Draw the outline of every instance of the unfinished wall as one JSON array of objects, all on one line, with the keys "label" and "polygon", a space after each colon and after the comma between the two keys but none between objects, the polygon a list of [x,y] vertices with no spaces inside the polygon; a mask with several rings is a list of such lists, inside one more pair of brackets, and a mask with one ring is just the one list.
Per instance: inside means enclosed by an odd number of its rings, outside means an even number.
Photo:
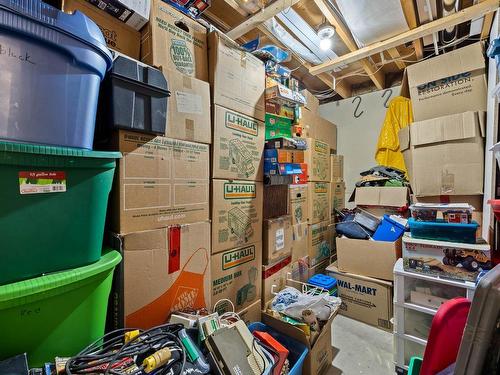
[{"label": "unfinished wall", "polygon": [[386,112],[386,106],[390,99],[398,95],[400,88],[396,87],[374,92],[335,102],[325,104],[320,106],[320,115],[337,125],[337,153],[344,156],[344,177],[346,184],[346,203],[350,196],[359,177],[359,172],[366,170],[376,165],[374,157],[379,134]]}]

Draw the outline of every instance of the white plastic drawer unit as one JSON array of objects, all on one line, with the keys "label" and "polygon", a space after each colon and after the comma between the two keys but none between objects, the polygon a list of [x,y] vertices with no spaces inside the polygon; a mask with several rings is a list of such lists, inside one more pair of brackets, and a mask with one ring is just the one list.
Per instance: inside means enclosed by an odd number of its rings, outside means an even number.
[{"label": "white plastic drawer unit", "polygon": [[438,277],[417,273],[408,272],[403,270],[403,260],[399,258],[394,268],[394,300],[395,304],[406,307],[433,314],[436,312],[440,305],[450,299],[458,297],[464,297],[472,300],[475,288],[475,284],[471,282],[446,279]]},{"label": "white plastic drawer unit", "polygon": [[422,358],[425,350],[426,342],[420,342],[414,341],[408,338],[403,335],[394,334],[394,344],[395,348],[394,353],[394,361],[397,367],[407,370],[411,359],[414,356]]},{"label": "white plastic drawer unit", "polygon": [[395,332],[423,340],[427,340],[434,315],[402,307],[395,305],[394,314],[395,312],[395,321],[398,327],[395,327]]}]

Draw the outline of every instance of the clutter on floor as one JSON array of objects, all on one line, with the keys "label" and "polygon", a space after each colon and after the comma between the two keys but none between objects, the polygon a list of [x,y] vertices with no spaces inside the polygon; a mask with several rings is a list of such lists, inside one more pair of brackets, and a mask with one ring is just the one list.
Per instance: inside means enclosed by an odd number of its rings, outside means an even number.
[{"label": "clutter on floor", "polygon": [[[498,357],[500,209],[497,169],[500,164],[500,143],[496,144],[498,95],[500,52],[498,1],[490,0],[435,8],[435,16],[421,10],[432,5],[380,2],[388,25],[400,19],[400,34],[383,33],[364,19],[357,20],[377,42],[359,47],[348,2],[263,0],[255,1],[167,0],[0,0],[0,196],[0,260],[0,374],[25,375],[99,374],[130,375],[322,375],[333,371],[408,374],[499,373]],[[365,18],[382,19],[368,6]],[[360,360],[349,351],[370,352]],[[344,368],[331,367],[346,360],[352,361]]]}]

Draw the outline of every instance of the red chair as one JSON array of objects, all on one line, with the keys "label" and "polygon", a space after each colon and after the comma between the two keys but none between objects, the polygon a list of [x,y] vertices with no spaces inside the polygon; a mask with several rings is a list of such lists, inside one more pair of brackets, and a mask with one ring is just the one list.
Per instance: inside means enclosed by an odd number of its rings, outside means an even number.
[{"label": "red chair", "polygon": [[456,298],[446,302],[440,306],[432,321],[430,332],[424,354],[423,360],[417,357],[411,358],[408,375],[434,375],[445,369],[456,361],[460,344],[470,308],[471,302],[465,298]]}]

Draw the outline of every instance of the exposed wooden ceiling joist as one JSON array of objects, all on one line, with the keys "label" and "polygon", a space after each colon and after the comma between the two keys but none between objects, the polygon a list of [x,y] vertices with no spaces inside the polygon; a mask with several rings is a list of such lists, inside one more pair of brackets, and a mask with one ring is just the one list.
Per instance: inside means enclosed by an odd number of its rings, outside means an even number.
[{"label": "exposed wooden ceiling joist", "polygon": [[[338,16],[331,9],[326,3],[325,0],[313,0],[316,4],[330,24],[334,26],[338,35],[351,52],[356,51],[358,47],[354,40],[354,39],[348,28]],[[375,66],[367,59],[363,59],[361,62],[363,68],[378,89],[385,89],[385,78],[384,73]]]},{"label": "exposed wooden ceiling joist", "polygon": [[[327,73],[323,73],[316,76],[330,88],[335,90],[342,98],[346,98],[350,97],[352,92],[351,88],[349,84],[345,82],[340,82],[334,87],[333,80],[333,76]],[[268,29],[261,24],[258,29],[277,45],[287,50],[289,49],[281,43]],[[313,66],[291,50],[289,50],[294,60],[295,60],[306,68],[309,69]]]},{"label": "exposed wooden ceiling joist", "polygon": [[[493,20],[494,13],[489,13],[484,16],[483,21],[482,30],[480,35],[481,39],[484,39],[489,37],[492,24]],[[483,2],[486,0],[479,0],[479,2]]]},{"label": "exposed wooden ceiling joist", "polygon": [[500,0],[487,0],[443,18],[433,21],[380,42],[377,42],[339,57],[331,61],[312,67],[309,72],[314,75],[330,71],[339,66],[355,62],[394,47],[413,41],[422,37],[473,19],[479,18],[488,13],[496,11],[499,8]]},{"label": "exposed wooden ceiling joist", "polygon": [[406,65],[405,62],[400,60],[401,58],[401,56],[397,48],[391,48],[387,50],[387,52],[391,58],[392,59],[393,59],[398,68],[402,70],[405,69]]},{"label": "exposed wooden ceiling joist", "polygon": [[224,0],[224,2],[237,11],[237,12],[246,17],[249,13],[244,9],[234,0]]},{"label": "exposed wooden ceiling joist", "polygon": [[244,35],[251,30],[257,27],[278,13],[287,8],[292,6],[301,0],[277,0],[261,11],[253,15],[237,26],[228,32],[227,31],[227,35],[234,40],[235,40]]},{"label": "exposed wooden ceiling joist", "polygon": [[[414,0],[400,0],[401,5],[407,22],[410,29],[414,29],[419,26],[417,15],[417,10],[415,6]],[[412,42],[415,50],[415,54],[418,60],[423,58],[423,41],[419,38]]]}]

